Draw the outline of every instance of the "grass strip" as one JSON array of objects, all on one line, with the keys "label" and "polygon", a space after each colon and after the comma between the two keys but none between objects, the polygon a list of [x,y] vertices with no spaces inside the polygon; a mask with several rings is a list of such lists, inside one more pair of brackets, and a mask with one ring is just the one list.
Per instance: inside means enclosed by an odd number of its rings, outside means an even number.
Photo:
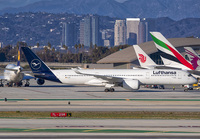
[{"label": "grass strip", "polygon": [[[72,117],[62,117],[64,118],[68,118],[93,119],[200,119],[200,112],[157,112],[141,111],[143,112],[137,111],[139,112],[65,112],[68,113],[72,113]],[[14,112],[8,111],[10,112],[0,112],[0,118],[14,118],[31,119],[50,118],[54,119],[56,117],[52,117],[50,116],[51,112],[42,112],[24,111],[18,111]],[[58,118],[60,118],[59,116]]]},{"label": "grass strip", "polygon": [[188,133],[186,134],[191,133],[200,133],[200,132],[192,132],[176,131],[162,131],[146,130],[128,130],[112,129],[29,129],[13,128],[0,128],[0,132],[57,132],[74,133]]}]

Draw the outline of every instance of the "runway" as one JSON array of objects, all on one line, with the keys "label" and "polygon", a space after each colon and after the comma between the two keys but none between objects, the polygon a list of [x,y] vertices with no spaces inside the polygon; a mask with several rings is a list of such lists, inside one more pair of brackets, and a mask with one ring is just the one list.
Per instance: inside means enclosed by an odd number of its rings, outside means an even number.
[{"label": "runway", "polygon": [[176,111],[195,112],[199,112],[200,110],[200,100],[196,99],[164,99],[166,100],[158,99],[99,99],[66,99],[67,100],[60,99],[56,99],[52,101],[51,99],[46,100],[34,99],[31,100],[27,99],[22,100],[16,99],[17,100],[13,99],[9,100],[9,98],[7,102],[1,101],[0,102],[1,111]]},{"label": "runway", "polygon": [[174,87],[177,89],[173,90],[172,89],[173,86],[166,86],[167,89],[156,89],[142,88],[141,86],[140,90],[132,91],[128,91],[120,87],[115,87],[116,92],[111,92],[105,93],[104,91],[104,87],[90,86],[73,86],[60,84],[46,81],[45,85],[41,86],[37,85],[36,81],[32,79],[30,87],[4,87],[0,88],[0,99],[8,98],[9,99],[157,99],[200,99],[200,91],[198,90],[193,90],[186,92],[182,91],[185,90],[179,86]]},{"label": "runway", "polygon": [[[173,111],[200,112],[200,92],[196,90],[185,92],[178,86],[174,87],[177,89],[172,90],[172,86],[166,86],[167,89],[157,89],[141,88],[140,90],[131,92],[123,89],[124,88],[116,88],[116,92],[104,93],[104,87],[76,86],[62,85],[47,81],[44,86],[38,86],[33,79],[30,87],[8,87],[0,88],[0,111],[47,111],[51,112],[56,111],[114,111]],[[0,138],[12,138],[16,137],[23,138],[49,138],[53,137],[64,138],[140,138],[166,138],[196,138],[200,137],[200,120],[162,120],[154,119],[150,120],[146,119],[142,120],[128,119],[72,119],[68,118],[60,119],[59,118],[53,119],[8,119],[0,118]],[[6,97],[8,101],[4,101]]]},{"label": "runway", "polygon": [[[6,87],[0,88],[0,103],[1,111],[179,111],[200,112],[200,94],[199,90],[192,90],[184,93],[183,88],[176,86],[176,90],[172,90],[172,87],[168,86],[167,89],[156,89],[142,88],[136,91],[128,91],[121,88],[116,88],[116,92],[104,93],[104,87],[80,86],[72,86],[64,85],[46,81],[45,85],[39,87],[33,79],[30,87]],[[3,101],[7,97],[7,102]]]}]

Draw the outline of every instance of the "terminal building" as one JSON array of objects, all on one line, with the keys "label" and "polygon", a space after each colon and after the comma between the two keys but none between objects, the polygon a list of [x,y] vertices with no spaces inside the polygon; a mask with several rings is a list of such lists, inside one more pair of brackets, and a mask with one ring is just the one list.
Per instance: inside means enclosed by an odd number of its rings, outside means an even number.
[{"label": "terminal building", "polygon": [[[139,65],[139,63],[133,47],[131,46],[129,47],[124,49],[120,51],[114,53],[102,59],[97,62],[99,64],[113,64],[113,68],[118,69],[129,69]],[[199,55],[200,51],[200,39],[196,38],[171,38],[167,40],[185,57],[185,52],[183,47],[192,47]],[[153,41],[148,41],[150,42],[147,42],[139,44],[140,47],[153,59],[156,63],[161,65],[162,63],[160,56],[155,45]]]}]

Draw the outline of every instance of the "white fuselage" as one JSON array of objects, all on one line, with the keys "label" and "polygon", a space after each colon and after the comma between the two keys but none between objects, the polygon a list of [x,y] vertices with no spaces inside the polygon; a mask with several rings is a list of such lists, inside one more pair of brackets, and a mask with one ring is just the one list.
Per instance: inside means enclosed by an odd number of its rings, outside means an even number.
[{"label": "white fuselage", "polygon": [[[15,64],[8,64],[6,67],[6,69],[12,69],[10,70],[5,70],[4,73],[5,79],[9,82],[13,83],[17,83],[21,81],[22,81],[22,80],[24,76],[24,74],[19,72],[19,70],[20,66],[16,66]],[[16,70],[17,71],[12,71],[12,70]]]},{"label": "white fuselage", "polygon": [[[99,85],[103,86],[109,81],[98,77],[99,76],[105,76],[105,77],[109,78],[115,82],[114,80],[117,78],[119,82],[125,79],[128,79],[137,80],[142,84],[158,84],[156,85],[163,84],[161,85],[170,84],[181,84],[179,85],[188,84],[192,84],[197,82],[197,80],[187,72],[179,70],[167,69],[154,69],[150,70],[142,69],[138,70],[132,69],[113,69],[107,70],[109,69],[100,70],[96,70],[86,69],[88,70],[80,69],[82,70],[78,70],[83,74],[77,74],[75,71],[71,70],[52,70],[52,71],[59,80],[64,84],[72,84],[79,85],[83,84],[90,85]],[[97,76],[94,75],[99,75]]]}]

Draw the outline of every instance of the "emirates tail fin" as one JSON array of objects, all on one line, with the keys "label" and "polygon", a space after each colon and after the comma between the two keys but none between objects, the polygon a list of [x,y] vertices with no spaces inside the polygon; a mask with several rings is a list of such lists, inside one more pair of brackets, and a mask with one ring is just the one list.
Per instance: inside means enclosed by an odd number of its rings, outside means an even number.
[{"label": "emirates tail fin", "polygon": [[194,70],[194,69],[191,63],[184,58],[176,49],[160,32],[150,32],[150,33],[157,48],[160,53],[160,55],[164,64],[165,65],[174,67],[179,68],[181,68],[187,70]]}]

